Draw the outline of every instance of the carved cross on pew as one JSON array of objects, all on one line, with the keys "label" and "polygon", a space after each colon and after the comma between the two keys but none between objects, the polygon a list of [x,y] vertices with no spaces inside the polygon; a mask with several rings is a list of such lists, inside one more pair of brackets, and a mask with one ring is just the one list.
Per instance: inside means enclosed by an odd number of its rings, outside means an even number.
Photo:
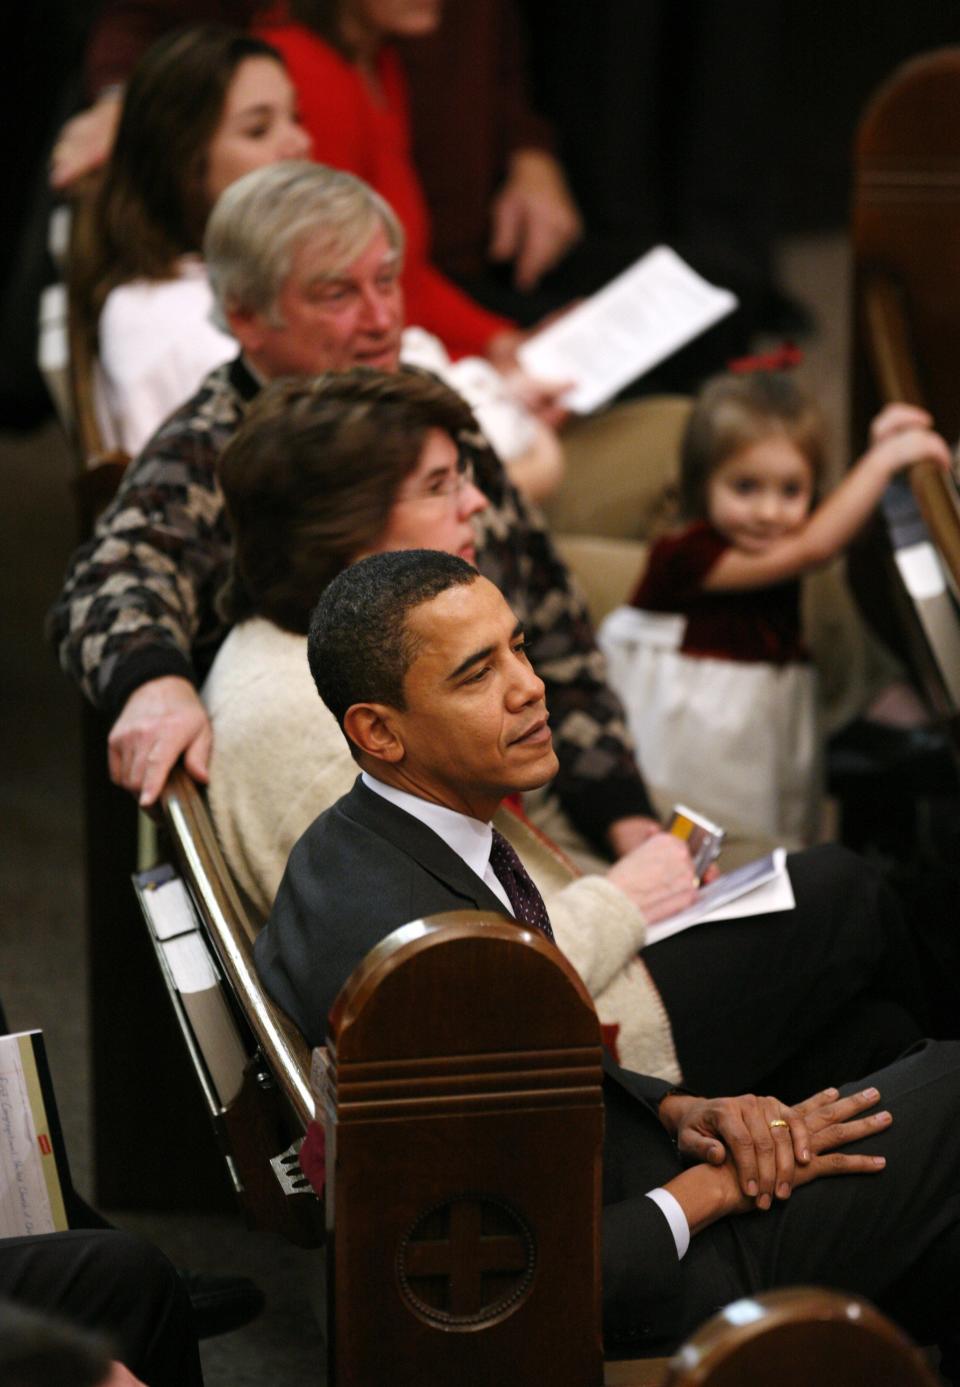
[{"label": "carved cross on pew", "polygon": [[402,1244],[398,1269],[405,1292],[419,1312],[450,1325],[475,1325],[497,1317],[518,1304],[531,1283],[535,1256],[532,1235],[515,1213],[501,1202],[478,1196],[462,1196],[431,1210],[420,1219]]}]

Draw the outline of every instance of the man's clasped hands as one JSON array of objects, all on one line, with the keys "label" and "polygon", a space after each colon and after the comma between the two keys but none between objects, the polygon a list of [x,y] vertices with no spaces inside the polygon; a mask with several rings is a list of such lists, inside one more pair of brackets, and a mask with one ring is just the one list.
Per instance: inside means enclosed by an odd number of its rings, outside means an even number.
[{"label": "man's clasped hands", "polygon": [[792,1107],[775,1098],[749,1095],[710,1100],[670,1091],[660,1103],[659,1118],[682,1155],[695,1163],[665,1186],[681,1203],[692,1232],[728,1214],[770,1209],[775,1199],[787,1200],[794,1189],[827,1175],[878,1173],[886,1165],[884,1156],[842,1152],[841,1148],[885,1129],[893,1120],[889,1110],[873,1111],[881,1095],[876,1088],[870,1087],[842,1098],[837,1089],[829,1088]]}]

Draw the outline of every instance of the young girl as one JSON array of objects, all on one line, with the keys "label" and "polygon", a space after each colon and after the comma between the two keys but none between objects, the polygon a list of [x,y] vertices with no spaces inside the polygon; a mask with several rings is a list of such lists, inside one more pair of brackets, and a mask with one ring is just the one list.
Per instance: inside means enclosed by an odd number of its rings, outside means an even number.
[{"label": "young girl", "polygon": [[609,680],[622,698],[649,788],[665,808],[680,799],[741,834],[758,834],[796,846],[815,836],[820,784],[814,674],[800,629],[799,576],[835,557],[867,519],[894,474],[924,457],[948,468],[949,452],[924,411],[904,405],[888,406],[873,423],[870,448],[826,500],[813,508],[823,469],[823,426],[817,408],[783,373],[715,377],[696,400],[681,448],[680,501],[687,527],[656,542],[630,605],[614,611],[603,624],[598,640],[609,662]]}]

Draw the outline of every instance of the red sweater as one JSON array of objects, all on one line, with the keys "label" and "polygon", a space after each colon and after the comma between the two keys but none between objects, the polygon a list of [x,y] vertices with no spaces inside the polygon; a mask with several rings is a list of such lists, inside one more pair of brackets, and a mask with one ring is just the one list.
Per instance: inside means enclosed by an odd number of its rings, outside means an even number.
[{"label": "red sweater", "polygon": [[404,278],[407,321],[424,327],[439,336],[451,355],[482,354],[492,336],[514,325],[480,307],[429,263],[429,217],[420,182],[412,161],[409,104],[405,77],[398,57],[390,48],[380,49],[378,75],[383,93],[383,105],[377,102],[358,69],[321,38],[301,24],[275,22],[256,25],[257,33],[281,51],[298,94],[301,120],[314,141],[313,155],[318,161],[344,169],[364,179],[390,203],[404,227],[407,237]]}]

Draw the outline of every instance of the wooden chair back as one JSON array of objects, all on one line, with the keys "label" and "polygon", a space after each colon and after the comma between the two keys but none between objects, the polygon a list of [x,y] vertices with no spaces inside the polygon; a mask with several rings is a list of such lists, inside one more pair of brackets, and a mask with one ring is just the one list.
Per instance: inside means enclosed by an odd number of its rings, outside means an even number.
[{"label": "wooden chair back", "polygon": [[95,232],[93,215],[96,181],[92,180],[77,190],[73,200],[66,271],[67,285],[67,321],[68,389],[73,438],[80,464],[74,480],[81,538],[89,534],[98,515],[110,501],[118,488],[131,458],[121,449],[107,447],[100,428],[95,401],[95,379],[97,367],[96,322],[91,319],[89,307],[78,289],[77,267],[87,262]]},{"label": "wooden chair back", "polygon": [[875,1387],[882,1382],[904,1387],[936,1387],[937,1379],[919,1351],[899,1328],[866,1301],[851,1295],[823,1289],[798,1287],[769,1292],[733,1303],[705,1323],[670,1360],[662,1387],[808,1387],[812,1381],[835,1387]]},{"label": "wooden chair back", "polygon": [[240,1092],[233,1101],[212,1111],[246,1213],[253,1226],[278,1231],[301,1245],[313,1246],[322,1241],[322,1222],[318,1199],[309,1191],[285,1194],[270,1162],[302,1137],[315,1112],[310,1083],[310,1055],[303,1038],[286,1016],[264,993],[254,968],[252,948],[257,930],[225,863],[202,792],[182,767],[174,769],[162,796],[164,822],[182,878],[227,987],[230,1007],[238,1011],[241,1042],[249,1055]]},{"label": "wooden chair back", "polygon": [[[916,384],[940,425],[952,438],[960,434],[960,409],[954,369],[960,358],[960,244],[956,235],[960,208],[960,47],[948,47],[916,57],[898,68],[877,90],[861,117],[855,140],[853,231],[857,269],[861,275],[886,277],[903,296],[911,342],[917,353]],[[872,310],[863,304],[866,318]]]},{"label": "wooden chair back", "polygon": [[456,911],[397,929],[372,951],[344,986],[330,1015],[328,1050],[315,1052],[314,1079],[318,1110],[326,1124],[330,1387],[423,1387],[481,1387],[508,1380],[512,1387],[599,1387],[603,1380],[600,1310],[599,1222],[602,1124],[600,1031],[593,1004],[573,968],[541,937],[495,915]]},{"label": "wooden chair back", "polygon": [[[852,418],[855,436],[864,437],[869,419],[885,403],[897,399],[927,406],[948,439],[960,434],[960,404],[955,385],[960,369],[960,48],[948,48],[917,58],[901,67],[877,92],[863,115],[856,138],[853,208],[854,289]],[[882,523],[874,529],[872,557],[885,550],[886,585],[880,590],[861,580],[859,589],[874,625],[911,661],[935,714],[946,723],[960,746],[960,629],[956,604],[960,591],[960,503],[955,482],[931,463],[920,462],[890,488],[882,509]]]}]

